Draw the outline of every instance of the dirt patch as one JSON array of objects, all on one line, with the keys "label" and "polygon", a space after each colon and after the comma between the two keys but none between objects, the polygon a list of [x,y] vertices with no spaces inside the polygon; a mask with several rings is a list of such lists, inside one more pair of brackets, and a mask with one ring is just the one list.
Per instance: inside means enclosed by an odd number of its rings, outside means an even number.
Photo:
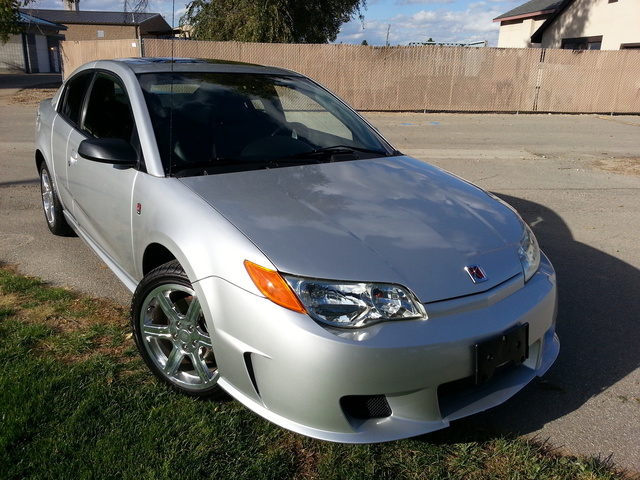
[{"label": "dirt patch", "polygon": [[28,106],[36,106],[42,101],[46,99],[54,96],[57,90],[56,88],[44,88],[40,89],[25,89],[21,90],[14,95],[11,99],[11,104],[18,104]]},{"label": "dirt patch", "polygon": [[592,167],[602,170],[620,174],[636,176],[640,177],[640,157],[632,157],[628,158],[618,158],[598,160],[592,163]]}]

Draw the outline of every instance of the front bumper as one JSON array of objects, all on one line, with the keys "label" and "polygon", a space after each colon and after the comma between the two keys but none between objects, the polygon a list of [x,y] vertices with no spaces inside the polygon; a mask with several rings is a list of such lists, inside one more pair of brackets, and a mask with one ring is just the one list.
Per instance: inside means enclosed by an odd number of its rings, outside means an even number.
[{"label": "front bumper", "polygon": [[[415,436],[446,427],[450,421],[496,406],[511,397],[535,377],[545,373],[557,356],[560,344],[554,330],[557,307],[555,272],[544,256],[539,272],[524,286],[522,277],[517,277],[485,293],[426,306],[429,320],[378,324],[361,330],[328,330],[307,316],[289,311],[216,277],[207,278],[194,284],[206,313],[220,374],[220,385],[239,401],[265,418],[283,427],[308,436],[330,441],[350,443],[371,443]],[[529,325],[529,358],[519,366],[498,371],[491,380],[481,385],[475,385],[475,346],[525,323]]]}]

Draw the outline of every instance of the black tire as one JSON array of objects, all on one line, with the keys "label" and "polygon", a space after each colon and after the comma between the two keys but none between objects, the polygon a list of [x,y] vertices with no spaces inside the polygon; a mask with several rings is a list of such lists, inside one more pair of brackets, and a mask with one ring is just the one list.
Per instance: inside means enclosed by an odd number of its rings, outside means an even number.
[{"label": "black tire", "polygon": [[67,223],[63,213],[63,208],[60,202],[49,171],[44,161],[40,168],[40,179],[42,202],[43,209],[49,230],[55,235],[62,236],[74,236],[74,231]]},{"label": "black tire", "polygon": [[153,270],[142,279],[133,296],[131,308],[131,319],[134,338],[139,352],[154,375],[162,381],[182,393],[198,397],[212,397],[222,395],[223,391],[217,383],[219,375],[211,341],[200,303],[184,270],[177,261],[172,261]]}]

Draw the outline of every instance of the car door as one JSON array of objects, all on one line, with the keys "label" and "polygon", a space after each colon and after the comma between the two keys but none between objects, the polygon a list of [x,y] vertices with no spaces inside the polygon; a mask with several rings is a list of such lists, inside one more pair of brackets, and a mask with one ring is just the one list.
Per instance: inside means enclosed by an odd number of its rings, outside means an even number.
[{"label": "car door", "polygon": [[72,131],[79,129],[86,91],[93,77],[93,72],[83,72],[68,80],[61,98],[58,108],[58,114],[54,119],[52,128],[51,149],[53,174],[55,179],[59,198],[69,213],[73,213],[73,201],[69,191],[67,171],[69,164],[69,158],[67,154],[67,143]]},{"label": "car door", "polygon": [[132,194],[135,181],[139,172],[137,168],[127,168],[85,159],[78,155],[78,147],[85,138],[121,138],[132,144],[136,151],[140,152],[138,138],[130,103],[126,90],[119,79],[107,72],[97,72],[94,77],[88,91],[84,110],[79,129],[75,129],[70,133],[67,144],[68,171],[68,186],[73,202],[73,214],[81,231],[93,245],[109,257],[115,263],[117,268],[132,276],[134,271],[131,225],[133,211],[132,202]]}]

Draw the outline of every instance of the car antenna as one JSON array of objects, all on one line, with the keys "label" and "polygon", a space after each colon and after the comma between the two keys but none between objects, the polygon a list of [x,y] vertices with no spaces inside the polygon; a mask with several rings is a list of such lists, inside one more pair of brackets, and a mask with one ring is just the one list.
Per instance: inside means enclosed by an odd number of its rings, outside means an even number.
[{"label": "car antenna", "polygon": [[[172,158],[173,154],[173,148],[171,147],[173,144],[173,132],[174,110],[174,75],[175,53],[174,47],[175,43],[175,33],[172,31],[171,44],[170,73],[169,118],[169,146],[170,144],[169,153],[169,175],[171,175],[173,160]],[[175,0],[172,0],[172,30],[173,30],[175,23]]]}]

